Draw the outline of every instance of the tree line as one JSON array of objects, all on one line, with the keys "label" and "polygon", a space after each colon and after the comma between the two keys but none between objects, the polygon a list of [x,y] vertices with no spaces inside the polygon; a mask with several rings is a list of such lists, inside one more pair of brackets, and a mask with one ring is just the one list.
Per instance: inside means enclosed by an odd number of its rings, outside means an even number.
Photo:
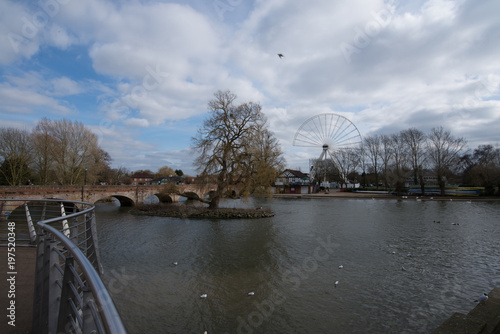
[{"label": "tree line", "polygon": [[13,186],[29,184],[47,185],[51,184],[66,185],[80,185],[86,182],[94,184],[101,179],[108,179],[114,173],[116,178],[121,178],[125,170],[112,170],[109,165],[111,161],[110,155],[99,146],[97,136],[80,122],[65,120],[50,120],[45,118],[40,120],[32,131],[14,128],[0,128],[0,185],[8,185]]},{"label": "tree line", "polygon": [[[500,150],[490,145],[482,145],[472,151],[467,148],[467,140],[462,137],[456,137],[442,127],[435,127],[427,134],[415,128],[410,128],[391,135],[373,135],[365,137],[360,147],[335,152],[332,161],[311,162],[316,181],[323,179],[346,184],[347,179],[392,189],[401,194],[406,182],[418,186],[423,194],[429,184],[427,176],[432,174],[443,195],[446,183],[458,183],[485,187],[487,194],[493,194],[500,184]],[[216,208],[221,198],[227,195],[230,186],[238,185],[241,194],[265,192],[285,167],[285,161],[278,141],[270,130],[260,104],[252,102],[236,104],[236,95],[228,91],[218,91],[208,103],[209,116],[192,139],[193,147],[198,153],[195,163],[199,173],[197,180],[219,185],[210,206]],[[110,169],[111,156],[99,146],[97,136],[81,123],[63,119],[56,121],[45,119],[40,120],[32,131],[12,128],[0,128],[0,185],[49,184],[72,185],[107,183],[120,184],[131,172],[123,167]],[[156,175],[182,175],[182,171],[163,166]]]},{"label": "tree line", "polygon": [[457,137],[442,127],[434,127],[427,133],[415,128],[410,128],[391,135],[373,135],[364,137],[361,147],[337,152],[334,157],[334,162],[329,165],[312,163],[317,166],[317,175],[327,175],[332,180],[337,180],[341,183],[347,182],[347,178],[366,184],[372,183],[377,187],[393,188],[399,195],[407,183],[420,188],[421,195],[425,193],[426,186],[429,186],[429,176],[434,179],[444,196],[446,184],[459,184],[485,187],[486,195],[492,195],[500,184],[500,150],[490,145],[481,145],[472,151],[467,148],[467,140],[463,137]]}]

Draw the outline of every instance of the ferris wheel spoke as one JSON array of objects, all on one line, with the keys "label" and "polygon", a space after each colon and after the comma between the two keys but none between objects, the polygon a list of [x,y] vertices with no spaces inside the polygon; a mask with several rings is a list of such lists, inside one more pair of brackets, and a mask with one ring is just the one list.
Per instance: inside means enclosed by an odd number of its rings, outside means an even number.
[{"label": "ferris wheel spoke", "polygon": [[330,137],[329,136],[329,131],[328,131],[330,126],[332,122],[331,117],[331,115],[325,114],[324,116],[324,120],[322,124],[322,134],[324,138]]},{"label": "ferris wheel spoke", "polygon": [[344,123],[346,122],[342,122],[339,127],[335,129],[335,131],[332,135],[331,137],[334,142],[338,141],[339,139],[340,137],[341,139],[346,129],[344,127]]},{"label": "ferris wheel spoke", "polygon": [[324,135],[322,133],[322,128],[321,123],[320,121],[318,125],[315,118],[313,121],[314,127],[314,135],[318,138],[320,142],[324,140]]},{"label": "ferris wheel spoke", "polygon": [[339,119],[340,118],[335,119],[335,125],[333,121],[333,117],[332,115],[331,120],[329,126],[328,133],[328,137],[330,137],[330,139],[333,135],[337,126]]},{"label": "ferris wheel spoke", "polygon": [[295,138],[294,143],[295,146],[303,146],[312,147],[316,147],[319,145],[317,141],[311,140],[310,138],[306,137],[302,138]]},{"label": "ferris wheel spoke", "polygon": [[308,133],[311,138],[315,138],[315,139],[318,143],[322,145],[323,139],[319,132],[317,124],[316,124],[313,119],[312,125],[311,123],[308,123]]},{"label": "ferris wheel spoke", "polygon": [[307,130],[302,130],[296,134],[294,141],[299,141],[303,143],[307,143],[315,146],[321,144],[321,138],[317,137],[311,130],[305,131]]},{"label": "ferris wheel spoke", "polygon": [[339,136],[336,141],[337,145],[338,145],[347,141],[347,142],[351,142],[356,138],[358,137],[358,134],[356,129],[351,129],[349,132],[341,134],[343,135],[341,136]]},{"label": "ferris wheel spoke", "polygon": [[341,141],[345,140],[346,136],[348,138],[354,138],[358,137],[359,141],[361,141],[361,138],[358,130],[352,123],[348,125],[348,126],[338,133],[337,137],[337,141]]}]

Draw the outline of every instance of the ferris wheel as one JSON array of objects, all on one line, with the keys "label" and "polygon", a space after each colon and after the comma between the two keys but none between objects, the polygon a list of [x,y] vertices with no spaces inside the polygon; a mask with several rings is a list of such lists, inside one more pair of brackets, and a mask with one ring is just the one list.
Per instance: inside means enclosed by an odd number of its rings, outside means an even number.
[{"label": "ferris wheel", "polygon": [[[338,169],[343,173],[337,158],[339,153],[351,150],[358,147],[362,141],[360,133],[356,126],[348,119],[340,115],[333,113],[324,113],[312,117],[306,120],[299,128],[294,136],[293,145],[300,147],[306,147],[321,148],[322,151],[314,166],[311,167],[310,176],[313,180],[318,169],[318,164],[330,158]],[[340,176],[345,180],[345,175]]]}]

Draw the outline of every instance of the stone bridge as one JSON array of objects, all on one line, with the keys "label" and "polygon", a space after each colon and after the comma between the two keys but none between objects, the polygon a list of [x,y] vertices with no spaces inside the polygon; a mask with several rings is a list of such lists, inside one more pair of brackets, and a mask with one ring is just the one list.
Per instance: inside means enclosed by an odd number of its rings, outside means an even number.
[{"label": "stone bridge", "polygon": [[216,189],[217,185],[188,184],[190,185],[179,185],[174,188],[170,185],[117,185],[95,186],[30,186],[8,187],[0,187],[0,199],[56,199],[88,202],[93,203],[113,197],[120,201],[121,206],[131,206],[144,203],[145,200],[155,195],[159,198],[160,202],[178,202],[180,197],[186,197],[192,199],[203,199]]}]

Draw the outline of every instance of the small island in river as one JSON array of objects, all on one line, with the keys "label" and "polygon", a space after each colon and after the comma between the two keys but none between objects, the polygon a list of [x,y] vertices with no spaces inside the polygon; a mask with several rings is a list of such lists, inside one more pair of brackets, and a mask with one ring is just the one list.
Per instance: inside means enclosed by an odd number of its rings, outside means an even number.
[{"label": "small island in river", "polygon": [[161,204],[145,204],[136,206],[131,212],[133,214],[140,215],[159,216],[168,217],[187,218],[210,219],[250,219],[272,217],[275,213],[268,208],[257,208],[253,209],[241,208],[225,208],[209,209],[208,207],[165,204],[159,203]]}]

